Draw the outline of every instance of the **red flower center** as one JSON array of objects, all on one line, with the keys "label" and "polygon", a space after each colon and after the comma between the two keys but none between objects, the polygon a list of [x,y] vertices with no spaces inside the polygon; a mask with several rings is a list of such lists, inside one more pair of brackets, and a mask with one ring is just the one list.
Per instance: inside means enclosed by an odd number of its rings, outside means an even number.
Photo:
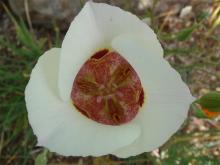
[{"label": "red flower center", "polygon": [[72,100],[75,107],[83,114],[89,118],[100,123],[110,125],[118,125],[129,122],[135,117],[138,112],[139,108],[143,105],[144,99],[144,92],[142,87],[141,82],[137,74],[133,68],[119,53],[115,52],[111,52],[107,49],[102,49],[104,50],[99,51],[93,55],[84,64],[81,68],[76,77],[73,84],[71,95]]}]

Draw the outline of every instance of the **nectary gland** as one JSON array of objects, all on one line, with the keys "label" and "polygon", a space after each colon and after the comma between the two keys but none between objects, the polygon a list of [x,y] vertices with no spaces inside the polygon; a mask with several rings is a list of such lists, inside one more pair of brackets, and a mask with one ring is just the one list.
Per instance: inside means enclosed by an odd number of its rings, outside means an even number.
[{"label": "nectary gland", "polygon": [[97,52],[90,57],[84,64],[81,68],[76,77],[73,83],[71,95],[72,100],[75,107],[79,111],[84,115],[93,120],[100,123],[110,125],[118,125],[126,123],[130,121],[137,115],[139,108],[143,105],[144,99],[144,92],[142,87],[141,82],[137,74],[133,68],[119,53],[115,52],[111,52],[107,49],[104,49]]}]

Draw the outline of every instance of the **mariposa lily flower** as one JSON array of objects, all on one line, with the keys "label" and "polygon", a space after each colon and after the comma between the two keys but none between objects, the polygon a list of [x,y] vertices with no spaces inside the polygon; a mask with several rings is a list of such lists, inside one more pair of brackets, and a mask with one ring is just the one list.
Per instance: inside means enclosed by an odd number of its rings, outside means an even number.
[{"label": "mariposa lily flower", "polygon": [[193,99],[187,86],[185,85],[180,76],[169,64],[163,57],[163,51],[159,42],[153,31],[144,23],[134,15],[119,8],[100,3],[87,2],[81,11],[75,18],[71,24],[62,44],[62,48],[53,48],[46,52],[40,57],[31,74],[31,76],[25,91],[25,97],[29,121],[38,140],[38,146],[42,146],[46,147],[52,151],[67,156],[86,156],[90,155],[97,156],[109,154],[113,154],[119,157],[128,157],[143,153],[157,148],[167,141],[178,129],[186,118],[189,106]]}]

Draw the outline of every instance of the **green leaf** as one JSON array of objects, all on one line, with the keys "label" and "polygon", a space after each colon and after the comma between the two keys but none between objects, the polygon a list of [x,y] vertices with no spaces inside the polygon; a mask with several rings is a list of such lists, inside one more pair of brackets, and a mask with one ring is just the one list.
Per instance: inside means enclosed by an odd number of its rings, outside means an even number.
[{"label": "green leaf", "polygon": [[48,150],[45,149],[45,150],[36,157],[35,161],[35,165],[46,165],[47,163],[47,156]]},{"label": "green leaf", "polygon": [[194,24],[193,26],[186,28],[182,30],[178,33],[176,35],[176,39],[179,41],[184,41],[188,39],[191,35],[194,30],[198,27],[198,24]]},{"label": "green leaf", "polygon": [[211,92],[203,96],[198,100],[197,99],[196,103],[200,104],[203,109],[207,109],[211,112],[220,112],[220,92]]}]

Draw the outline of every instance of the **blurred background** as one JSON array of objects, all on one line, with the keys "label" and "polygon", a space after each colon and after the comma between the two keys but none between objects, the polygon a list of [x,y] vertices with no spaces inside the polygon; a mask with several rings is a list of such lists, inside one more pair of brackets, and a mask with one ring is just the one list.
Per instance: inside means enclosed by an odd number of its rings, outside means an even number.
[{"label": "blurred background", "polygon": [[[189,116],[181,128],[166,144],[152,152],[146,153],[126,159],[120,159],[111,155],[100,157],[63,157],[50,152],[43,148],[35,147],[36,139],[28,122],[24,99],[24,89],[29,79],[30,73],[38,58],[45,51],[52,47],[60,47],[61,43],[70,23],[83,6],[86,0],[1,0],[0,5],[0,165],[18,165],[33,164],[42,165],[46,164],[53,165],[68,165],[72,164],[87,165],[116,165],[120,164],[139,165],[173,165],[177,164],[184,165],[220,165],[220,117],[201,118],[197,113],[199,106],[193,105],[190,111]],[[164,49],[164,53],[165,57],[176,70],[181,74],[182,78],[188,85],[193,95],[198,98],[210,91],[220,91],[220,1],[214,0],[93,0],[97,2],[103,2],[120,7],[135,14],[141,19],[146,18],[148,23],[154,30]]]}]

